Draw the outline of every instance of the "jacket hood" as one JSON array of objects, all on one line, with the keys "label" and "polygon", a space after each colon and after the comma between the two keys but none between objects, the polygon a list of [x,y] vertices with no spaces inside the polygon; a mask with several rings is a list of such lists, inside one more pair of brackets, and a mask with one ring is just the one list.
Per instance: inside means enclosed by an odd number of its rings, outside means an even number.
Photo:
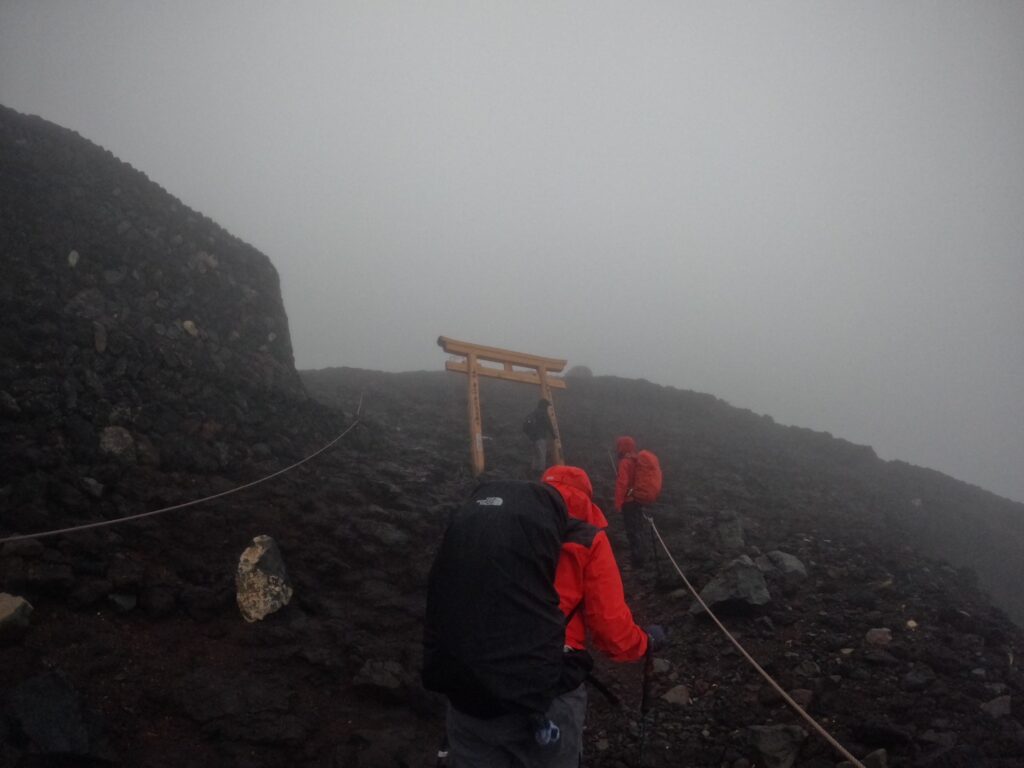
[{"label": "jacket hood", "polygon": [[585,494],[588,500],[593,498],[592,484],[585,471],[578,467],[560,465],[549,468],[543,475],[542,482],[553,485],[565,485],[580,491]]},{"label": "jacket hood", "polygon": [[616,452],[620,457],[629,453],[635,452],[636,448],[636,442],[631,436],[621,436],[616,439]]},{"label": "jacket hood", "polygon": [[608,522],[600,508],[592,502],[592,485],[585,471],[580,468],[569,466],[554,466],[545,471],[541,481],[557,490],[564,500],[570,516],[602,529],[608,528]]}]

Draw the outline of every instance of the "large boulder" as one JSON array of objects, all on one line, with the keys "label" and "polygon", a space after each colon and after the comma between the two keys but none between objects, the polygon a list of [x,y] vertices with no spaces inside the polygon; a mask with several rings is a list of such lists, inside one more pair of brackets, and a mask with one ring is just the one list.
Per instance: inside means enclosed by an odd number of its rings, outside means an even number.
[{"label": "large boulder", "polygon": [[807,578],[807,571],[803,562],[793,555],[779,550],[775,550],[766,554],[769,560],[788,582],[798,582]]},{"label": "large boulder", "polygon": [[[772,598],[763,574],[750,558],[744,555],[732,561],[721,570],[700,592],[701,599],[712,609],[736,612],[748,612],[759,608],[771,602]],[[696,602],[689,611],[695,614],[703,612],[703,608]]]},{"label": "large boulder", "polygon": [[280,551],[275,541],[270,536],[262,535],[254,538],[252,543],[241,555],[236,576],[237,603],[245,620],[251,623],[260,620],[277,611],[289,603],[293,593]]},{"label": "large boulder", "polygon": [[576,365],[568,369],[565,375],[566,378],[575,379],[592,379],[594,375],[591,368],[585,365]]},{"label": "large boulder", "polygon": [[772,726],[757,726],[749,727],[746,732],[749,744],[754,748],[761,758],[760,764],[768,768],[793,768],[802,745],[808,735],[801,727],[790,725],[774,725]]}]

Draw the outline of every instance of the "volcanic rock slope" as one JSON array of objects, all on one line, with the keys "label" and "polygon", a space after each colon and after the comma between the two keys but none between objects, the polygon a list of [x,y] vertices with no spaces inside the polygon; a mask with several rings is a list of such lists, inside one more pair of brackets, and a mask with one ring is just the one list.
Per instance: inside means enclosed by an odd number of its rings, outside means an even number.
[{"label": "volcanic rock slope", "polygon": [[[759,611],[728,611],[725,622],[754,657],[859,757],[885,748],[889,765],[939,766],[1024,765],[1024,732],[1010,709],[1024,682],[1016,665],[1021,631],[977,589],[974,573],[922,554],[916,510],[952,486],[944,501],[952,506],[958,496],[988,495],[947,478],[900,463],[880,462],[870,449],[803,429],[786,428],[710,396],[616,378],[578,378],[555,397],[568,461],[590,471],[600,506],[608,511],[615,478],[609,449],[618,434],[631,434],[660,455],[667,485],[653,518],[677,561],[699,590],[734,558],[782,551],[795,556],[806,566],[807,579],[794,578],[772,569],[766,575],[772,601]],[[620,710],[593,693],[586,762],[593,765],[826,766],[838,761],[818,738],[797,739],[782,758],[767,757],[755,746],[767,728],[801,724],[708,619],[692,615],[693,602],[661,550],[656,562],[636,571],[620,556],[628,598],[639,621],[667,623],[673,638],[653,681],[651,712],[640,718],[641,671],[635,667],[599,667],[625,704]],[[441,373],[384,374],[344,368],[303,373],[310,394],[341,407],[363,397],[371,413],[381,414],[377,429],[404,444],[429,446],[431,456],[449,455],[452,465],[467,451],[464,379]],[[528,386],[482,381],[485,446],[489,469],[508,476],[529,477],[529,447],[518,426],[537,398]],[[611,513],[611,534],[618,552],[626,552],[621,520]]]},{"label": "volcanic rock slope", "polygon": [[[101,485],[127,467],[209,472],[267,456],[287,447],[258,445],[267,431],[288,439],[291,403],[308,401],[294,368],[290,337],[276,272],[269,259],[180,202],[108,152],[65,129],[0,107],[0,256],[5,278],[0,285],[4,321],[0,329],[0,412],[3,416],[0,461],[8,478],[17,478],[9,497],[22,523],[29,514],[42,524],[52,512],[45,500],[75,502],[84,489],[76,470],[87,470]],[[278,410],[289,417],[271,425]]]},{"label": "volcanic rock slope", "polygon": [[[35,611],[0,630],[0,765],[431,766],[441,730],[443,703],[418,685],[424,592],[429,566],[450,511],[468,493],[465,382],[452,373],[388,374],[335,368],[296,376],[274,270],[267,259],[179,202],[109,154],[64,129],[2,109],[0,116],[0,192],[5,283],[0,373],[3,461],[0,479],[0,536],[114,518],[218,493],[284,468],[357,423],[329,451],[265,484],[194,507],[122,525],[4,544],[0,552],[0,591],[28,599]],[[1024,687],[1016,662],[1021,632],[975,588],[970,574],[921,554],[950,516],[982,543],[996,529],[1012,547],[1016,507],[937,474],[877,460],[870,450],[804,430],[785,429],[705,395],[610,378],[575,379],[555,397],[569,461],[589,470],[605,509],[613,475],[606,450],[616,434],[631,433],[661,456],[667,485],[655,521],[680,565],[700,588],[735,557],[782,551],[803,561],[806,579],[767,570],[770,604],[724,620],[750,651],[857,755],[884,747],[890,766],[1021,766],[1024,743],[1015,709]],[[706,619],[698,616],[664,559],[640,571],[623,565],[627,596],[639,620],[668,625],[672,641],[656,662],[646,717],[640,718],[641,668],[600,664],[599,675],[623,701],[619,708],[593,693],[585,750],[590,766],[831,766],[838,760],[820,741],[788,726],[799,724]],[[234,576],[241,552],[259,534],[275,538],[295,592],[287,607],[254,624],[243,620],[235,601]],[[537,396],[528,387],[486,381],[483,390],[488,465],[504,475],[527,477],[528,446],[518,424]],[[622,551],[621,520],[610,514],[612,542]]]}]

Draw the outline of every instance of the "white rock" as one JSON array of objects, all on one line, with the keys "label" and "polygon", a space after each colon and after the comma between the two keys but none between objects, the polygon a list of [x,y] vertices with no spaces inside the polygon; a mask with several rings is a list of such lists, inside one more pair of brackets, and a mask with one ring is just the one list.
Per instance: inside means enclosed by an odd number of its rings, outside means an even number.
[{"label": "white rock", "polygon": [[244,619],[249,622],[261,620],[288,604],[293,594],[279,549],[275,541],[269,536],[262,535],[254,538],[252,543],[241,555],[236,576],[236,592],[237,602]]}]

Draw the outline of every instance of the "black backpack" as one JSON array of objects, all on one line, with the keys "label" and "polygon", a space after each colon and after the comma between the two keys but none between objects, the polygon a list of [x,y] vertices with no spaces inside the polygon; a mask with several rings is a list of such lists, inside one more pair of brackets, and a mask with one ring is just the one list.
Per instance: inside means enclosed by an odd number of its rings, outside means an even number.
[{"label": "black backpack", "polygon": [[532,440],[538,440],[541,436],[541,427],[536,412],[530,412],[525,418],[522,425],[523,433]]},{"label": "black backpack", "polygon": [[498,481],[481,484],[464,505],[453,514],[430,573],[425,621],[423,683],[426,688],[446,694],[458,710],[485,719],[508,713],[543,714],[553,698],[580,685],[594,663],[587,652],[564,653],[565,617],[560,609],[554,579],[562,543],[569,529],[584,524],[570,519],[560,494],[549,486],[521,481]]}]

